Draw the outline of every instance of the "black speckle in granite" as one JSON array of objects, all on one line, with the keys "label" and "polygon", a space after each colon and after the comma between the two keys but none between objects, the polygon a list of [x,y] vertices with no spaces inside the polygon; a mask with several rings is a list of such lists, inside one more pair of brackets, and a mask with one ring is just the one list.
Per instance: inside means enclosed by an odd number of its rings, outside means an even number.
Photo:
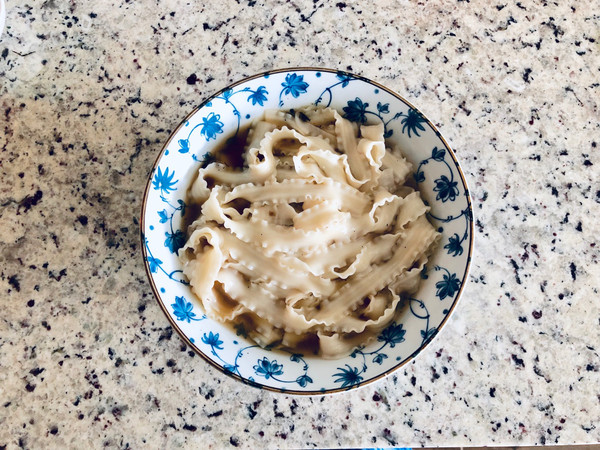
[{"label": "black speckle in granite", "polygon": [[376,402],[378,402],[382,400],[382,399],[379,393],[377,392],[376,391],[373,395],[372,400]]},{"label": "black speckle in granite", "polygon": [[20,283],[18,278],[17,275],[13,275],[8,278],[8,280],[9,284],[18,292],[20,292]]},{"label": "black speckle in granite", "polygon": [[174,367],[176,364],[175,360],[171,359],[167,360],[167,364],[166,362],[167,367]]},{"label": "black speckle in granite", "polygon": [[397,440],[392,436],[392,432],[387,428],[386,427],[383,431],[383,437],[388,441],[391,446],[395,447],[397,444]]},{"label": "black speckle in granite", "polygon": [[28,195],[19,202],[19,206],[16,214],[20,214],[21,208],[23,208],[26,214],[31,208],[39,203],[43,196],[43,192],[39,189],[32,195]]},{"label": "black speckle in granite", "polygon": [[56,435],[58,432],[58,427],[56,426],[52,426],[49,431],[51,433],[49,434]]},{"label": "black speckle in granite", "polygon": [[173,329],[169,326],[164,328],[158,339],[158,342],[160,342],[164,340],[170,340],[172,337],[173,333]]},{"label": "black speckle in granite", "polygon": [[119,420],[122,415],[123,411],[121,408],[117,407],[113,407],[113,408],[111,411],[112,415],[114,416],[116,420]]},{"label": "black speckle in granite", "polygon": [[471,116],[470,115],[472,111],[466,107],[466,103],[464,100],[458,105],[461,110],[464,111],[467,116]]},{"label": "black speckle in granite", "polygon": [[231,436],[229,440],[230,444],[235,447],[238,447],[240,444],[239,439],[237,437],[233,436]]},{"label": "black speckle in granite", "polygon": [[510,261],[511,265],[513,266],[515,275],[515,279],[518,284],[522,284],[521,280],[519,276],[518,271],[520,268],[515,260],[511,258]]},{"label": "black speckle in granite", "polygon": [[67,269],[65,268],[61,270],[57,276],[54,272],[55,271],[49,271],[48,276],[49,279],[52,279],[58,282],[60,282],[62,278],[67,276]]},{"label": "black speckle in granite", "polygon": [[77,219],[81,225],[86,226],[87,226],[88,222],[88,217],[84,215],[79,215]]},{"label": "black speckle in granite", "polygon": [[219,410],[213,413],[207,414],[207,416],[208,418],[217,417],[221,416],[223,413],[223,411],[221,410]]},{"label": "black speckle in granite", "polygon": [[44,368],[38,368],[40,367],[29,370],[29,373],[37,377],[40,374],[46,369]]},{"label": "black speckle in granite", "polygon": [[35,301],[34,299],[30,299],[27,303],[28,308],[29,307],[33,307],[35,305]]},{"label": "black speckle in granite", "polygon": [[511,357],[514,363],[516,364],[517,368],[521,367],[525,367],[525,365],[523,359],[519,358],[514,354],[512,354]]},{"label": "black speckle in granite", "polygon": [[35,390],[36,386],[37,385],[33,384],[27,383],[25,387],[25,388],[27,391],[28,392],[33,392]]},{"label": "black speckle in granite", "polygon": [[278,403],[277,399],[274,399],[273,402],[273,407],[274,417],[278,418],[282,418],[286,416],[282,413],[282,412],[278,410]]},{"label": "black speckle in granite", "polygon": [[542,378],[548,383],[552,382],[551,381],[551,379],[546,376],[541,370],[540,368],[535,365],[533,367],[534,373],[538,376]]},{"label": "black speckle in granite", "polygon": [[257,411],[254,409],[253,409],[251,405],[247,405],[247,409],[248,415],[250,419],[254,419],[257,414]]},{"label": "black speckle in granite", "polygon": [[214,397],[215,396],[215,392],[214,389],[210,388],[207,393],[206,395],[205,393],[205,399],[208,400]]},{"label": "black speckle in granite", "polygon": [[484,227],[480,220],[478,219],[476,219],[476,225],[479,233],[483,232],[484,228]]},{"label": "black speckle in granite", "polygon": [[95,370],[91,370],[93,371],[86,373],[85,378],[89,383],[90,384],[101,393],[102,393],[101,387],[102,387],[98,380],[98,376],[95,374]]},{"label": "black speckle in granite", "polygon": [[570,273],[573,280],[574,281],[576,280],[577,276],[577,270],[576,266],[574,262],[571,262],[569,267],[570,269]]},{"label": "black speckle in granite", "polygon": [[198,429],[197,428],[195,425],[188,424],[184,424],[183,427],[184,430],[194,432]]},{"label": "black speckle in granite", "polygon": [[557,38],[560,36],[564,35],[564,30],[559,26],[555,24],[555,20],[553,17],[549,17],[548,21],[544,22],[541,24],[547,26],[553,30],[553,33],[555,37],[555,42],[559,42],[561,41]]}]

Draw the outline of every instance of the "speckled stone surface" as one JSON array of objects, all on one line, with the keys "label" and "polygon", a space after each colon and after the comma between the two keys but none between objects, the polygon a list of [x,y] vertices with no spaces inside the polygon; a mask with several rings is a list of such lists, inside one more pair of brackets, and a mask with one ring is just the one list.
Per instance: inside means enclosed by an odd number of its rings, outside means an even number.
[{"label": "speckled stone surface", "polygon": [[[600,224],[600,1],[384,1],[374,8],[367,2],[294,1],[152,2],[8,1],[6,30],[0,39],[0,228],[0,448],[177,448],[281,448],[594,443],[600,441]],[[138,219],[145,180],[168,133],[201,101],[230,82],[267,69],[302,65],[338,68],[364,75],[401,93],[430,117],[455,149],[472,190],[477,235],[470,281],[455,313],[430,347],[395,375],[355,391],[323,397],[293,397],[248,388],[213,369],[187,348],[172,330],[151,293],[140,254]]]}]

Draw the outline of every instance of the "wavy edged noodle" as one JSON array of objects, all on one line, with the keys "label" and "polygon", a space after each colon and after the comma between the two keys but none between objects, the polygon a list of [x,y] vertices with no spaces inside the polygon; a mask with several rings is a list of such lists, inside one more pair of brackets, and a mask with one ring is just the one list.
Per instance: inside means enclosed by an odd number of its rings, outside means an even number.
[{"label": "wavy edged noodle", "polygon": [[408,177],[412,170],[412,165],[404,158],[395,154],[392,150],[388,149],[383,157],[382,162],[382,167],[385,173],[385,169],[390,169],[391,174],[396,185],[401,185],[405,183]]},{"label": "wavy edged noodle", "polygon": [[265,120],[270,122],[279,127],[288,127],[306,136],[316,136],[335,145],[336,138],[334,126],[334,111],[330,109],[308,107],[300,110],[287,112],[281,111],[267,111],[265,114]]},{"label": "wavy edged noodle", "polygon": [[384,130],[383,123],[378,125],[366,126],[361,126],[361,133],[362,137],[358,142],[357,147],[357,151],[368,163],[370,171],[370,178],[362,187],[363,191],[371,190],[376,187],[381,176],[381,168],[386,151],[383,136]]},{"label": "wavy edged noodle", "polygon": [[319,296],[330,296],[336,288],[331,281],[309,274],[304,273],[301,266],[293,267],[289,264],[284,268],[276,255],[268,256],[252,245],[239,240],[229,233],[223,233],[222,242],[228,250],[229,256],[228,261],[232,260],[242,264],[237,266],[238,271],[248,277],[252,276],[258,280],[273,283],[284,290],[289,289],[307,294],[311,294]]},{"label": "wavy edged noodle", "polygon": [[370,203],[368,196],[350,186],[331,180],[324,180],[320,182],[299,178],[287,179],[280,182],[274,181],[258,185],[251,183],[240,184],[224,196],[224,204],[238,198],[243,198],[251,202],[262,202],[266,201],[273,202],[298,203],[317,199],[322,200],[328,199],[333,202],[337,202],[344,209],[355,214],[362,214]]},{"label": "wavy edged noodle", "polygon": [[341,151],[347,155],[351,171],[353,175],[362,185],[368,181],[369,168],[369,164],[360,153],[358,147],[358,127],[353,123],[342,117],[337,112],[335,113],[336,121],[337,144]]},{"label": "wavy edged noodle", "polygon": [[210,163],[206,168],[199,169],[196,178],[188,192],[189,198],[192,202],[201,204],[207,199],[210,194],[212,185],[216,184],[227,185],[233,185],[242,182],[250,182],[256,179],[250,172],[243,172],[232,170],[228,170],[226,166],[220,163]]},{"label": "wavy edged noodle", "polygon": [[318,182],[330,179],[341,183],[345,183],[355,188],[359,188],[364,184],[356,179],[352,173],[349,165],[347,155],[339,155],[331,151],[317,150],[301,149],[293,160],[296,173],[306,178],[314,180]]},{"label": "wavy edged noodle", "polygon": [[210,292],[213,286],[220,268],[224,261],[224,256],[221,250],[222,241],[219,233],[207,227],[195,229],[181,251],[180,256],[183,263],[183,273],[190,281],[194,293],[201,299]]},{"label": "wavy edged noodle", "polygon": [[399,246],[394,252],[393,256],[386,262],[357,277],[346,283],[334,294],[314,316],[317,321],[326,325],[333,325],[335,321],[339,319],[339,313],[346,314],[354,308],[358,302],[371,293],[377,292],[394,281],[394,279],[412,266],[436,239],[437,234],[424,215],[407,227]]},{"label": "wavy edged noodle", "polygon": [[245,150],[245,166],[238,172],[215,162],[200,170],[189,191],[189,200],[201,206],[201,215],[189,228],[189,238],[179,254],[194,294],[200,299],[208,316],[244,328],[249,336],[262,346],[279,346],[335,359],[371,341],[396,318],[404,297],[418,290],[421,271],[440,236],[426,219],[427,208],[417,192],[403,184],[413,167],[403,157],[386,150],[383,124],[357,126],[332,109],[313,106],[292,111],[269,111],[250,129]]}]

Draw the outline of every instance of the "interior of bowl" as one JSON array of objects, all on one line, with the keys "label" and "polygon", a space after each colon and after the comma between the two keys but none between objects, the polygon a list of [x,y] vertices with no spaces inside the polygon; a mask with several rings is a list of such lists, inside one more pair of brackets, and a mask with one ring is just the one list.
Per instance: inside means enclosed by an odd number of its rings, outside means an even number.
[{"label": "interior of bowl", "polygon": [[[144,196],[141,226],[144,258],[148,275],[157,300],[173,326],[187,343],[215,367],[240,380],[256,386],[291,393],[316,394],[336,392],[357,387],[382,377],[414,358],[438,332],[454,308],[466,281],[471,256],[473,235],[471,203],[466,183],[453,152],[429,120],[400,96],[373,82],[348,73],[321,69],[289,69],[257,75],[235,84],[213,96],[185,119],[170,137],[154,165]],[[331,360],[277,350],[263,349],[245,337],[244,333],[207,318],[183,274],[177,252],[186,242],[185,214],[188,207],[186,193],[198,169],[226,139],[242,130],[266,109],[291,109],[316,104],[336,109],[351,121],[372,123],[383,122],[386,140],[398,147],[414,167],[414,179],[424,201],[431,207],[428,218],[441,234],[441,241],[421,274],[422,282],[418,292],[406,300],[395,321],[372,343],[341,359]]]}]

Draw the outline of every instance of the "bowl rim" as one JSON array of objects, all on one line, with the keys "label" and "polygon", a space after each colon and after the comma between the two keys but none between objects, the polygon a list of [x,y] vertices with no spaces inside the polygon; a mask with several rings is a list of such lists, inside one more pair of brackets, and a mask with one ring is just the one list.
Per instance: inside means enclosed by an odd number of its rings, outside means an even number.
[{"label": "bowl rim", "polygon": [[[245,384],[269,391],[289,395],[313,396],[339,393],[360,388],[382,379],[414,360],[416,356],[434,341],[442,328],[453,314],[464,290],[471,266],[474,243],[473,209],[471,196],[465,176],[453,150],[449,144],[429,118],[422,114],[420,110],[395,91],[381,84],[366,77],[342,70],[318,67],[304,67],[300,66],[269,70],[245,77],[231,83],[210,95],[181,120],[179,124],[173,130],[163,144],[149,172],[142,200],[139,226],[142,255],[145,271],[155,299],[172,327],[183,341],[198,355],[220,372]],[[368,83],[394,96],[419,113],[445,146],[454,163],[465,189],[465,195],[470,216],[468,223],[470,239],[463,280],[454,300],[447,313],[440,323],[435,334],[425,341],[411,354],[402,361],[385,371],[359,384],[349,387],[309,391],[278,388],[251,381],[237,374],[227,371],[220,365],[203,353],[182,331],[170,314],[161,298],[150,271],[145,243],[145,212],[153,176],[161,159],[170,143],[187,121],[208,103],[226,91],[230,90],[243,83],[274,74],[303,71],[308,72],[323,72],[346,75]]]}]

